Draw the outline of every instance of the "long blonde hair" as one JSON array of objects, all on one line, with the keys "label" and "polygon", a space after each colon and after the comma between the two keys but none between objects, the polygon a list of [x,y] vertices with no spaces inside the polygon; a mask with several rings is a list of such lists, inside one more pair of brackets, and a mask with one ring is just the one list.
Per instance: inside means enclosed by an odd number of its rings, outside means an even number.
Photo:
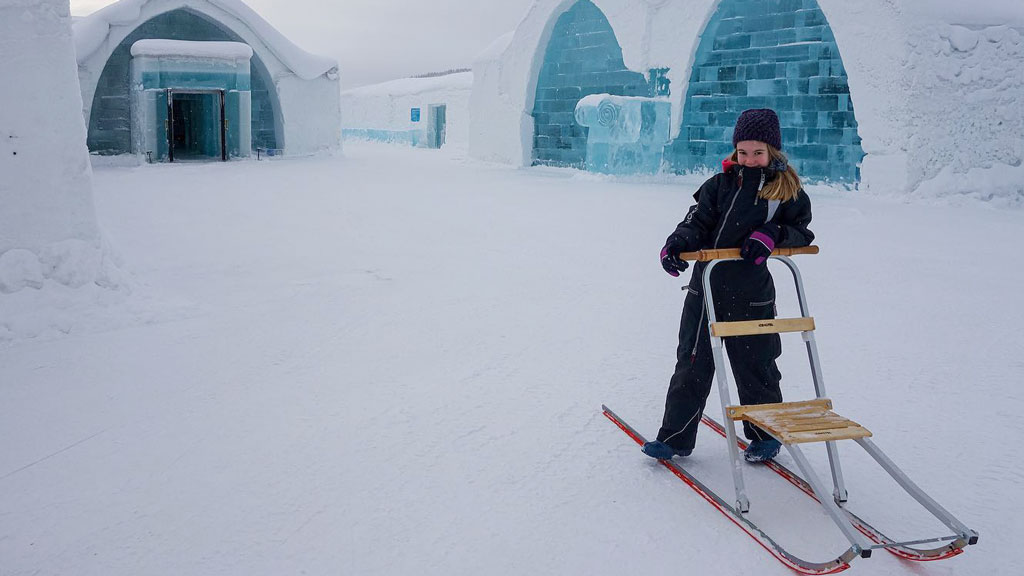
[{"label": "long blonde hair", "polygon": [[[793,200],[797,197],[802,186],[799,176],[794,168],[789,164],[788,159],[784,153],[770,145],[766,144],[769,154],[769,165],[779,163],[786,165],[786,170],[778,173],[776,177],[766,184],[759,194],[760,199],[777,200],[783,202]],[[734,162],[738,162],[738,153],[735,149],[730,158]]]}]

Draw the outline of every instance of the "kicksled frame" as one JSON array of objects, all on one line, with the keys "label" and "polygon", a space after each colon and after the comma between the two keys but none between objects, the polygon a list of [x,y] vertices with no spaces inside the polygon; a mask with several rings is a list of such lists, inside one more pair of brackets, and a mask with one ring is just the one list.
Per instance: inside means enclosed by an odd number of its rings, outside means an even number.
[{"label": "kicksled frame", "polygon": [[781,403],[760,411],[755,410],[743,411],[738,407],[732,407],[728,382],[728,372],[724,357],[724,337],[799,331],[806,347],[816,399],[827,400],[822,370],[814,333],[814,321],[810,314],[802,277],[796,264],[787,256],[800,253],[815,254],[819,249],[812,247],[774,251],[771,257],[784,263],[793,275],[801,314],[800,318],[766,321],[718,323],[715,315],[711,273],[718,264],[740,258],[737,250],[716,250],[680,254],[681,259],[708,261],[702,279],[718,387],[725,423],[728,451],[736,495],[736,509],[745,514],[750,506],[745,488],[735,426],[735,420],[745,419],[761,426],[786,448],[819,501],[856,552],[868,558],[872,549],[885,546],[870,543],[852,524],[839,507],[848,500],[842,472],[836,439],[853,439],[909,494],[952,531],[952,535],[922,541],[962,539],[973,545],[979,536],[930,497],[869,439],[870,433],[858,425],[829,412],[834,417],[825,424],[819,424],[816,433],[833,438],[825,441],[833,484],[831,496],[797,444],[814,439],[798,439],[782,432],[792,430],[798,425],[793,424],[794,407],[801,403]]},{"label": "kicksled frame", "polygon": [[[793,275],[801,316],[797,318],[734,322],[717,322],[710,274],[719,263],[740,259],[739,249],[708,250],[679,254],[680,259],[707,262],[702,279],[718,389],[724,418],[724,428],[736,498],[734,510],[741,518],[750,506],[743,479],[743,464],[735,424],[736,420],[747,420],[763,429],[785,446],[813,494],[851,545],[845,556],[869,557],[875,548],[903,548],[909,550],[909,545],[951,541],[945,548],[959,552],[963,547],[978,542],[978,534],[961,522],[921,489],[879,448],[870,440],[871,433],[858,424],[831,412],[832,402],[827,398],[814,331],[814,320],[810,314],[802,277],[798,268],[789,256],[797,254],[817,254],[817,246],[776,249],[770,257],[785,264]],[[861,526],[855,526],[849,513],[842,508],[848,497],[840,463],[837,440],[854,440],[914,499],[951,530],[953,534],[902,542],[869,542]],[[724,353],[724,338],[757,334],[778,334],[784,332],[799,332],[805,344],[815,392],[815,400],[755,406],[732,406]],[[810,465],[798,444],[825,441],[832,481],[831,493]],[[923,560],[929,551],[921,551]]]}]

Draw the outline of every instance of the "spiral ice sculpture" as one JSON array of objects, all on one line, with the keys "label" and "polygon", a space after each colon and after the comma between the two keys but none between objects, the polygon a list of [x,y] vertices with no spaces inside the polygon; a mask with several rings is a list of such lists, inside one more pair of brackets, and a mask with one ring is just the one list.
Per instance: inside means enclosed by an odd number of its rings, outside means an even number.
[{"label": "spiral ice sculpture", "polygon": [[575,110],[575,117],[578,124],[589,128],[588,139],[593,141],[616,142],[624,143],[637,141],[640,135],[641,123],[641,103],[643,99],[632,97],[624,97],[605,94],[594,94],[583,97],[577,104]]}]

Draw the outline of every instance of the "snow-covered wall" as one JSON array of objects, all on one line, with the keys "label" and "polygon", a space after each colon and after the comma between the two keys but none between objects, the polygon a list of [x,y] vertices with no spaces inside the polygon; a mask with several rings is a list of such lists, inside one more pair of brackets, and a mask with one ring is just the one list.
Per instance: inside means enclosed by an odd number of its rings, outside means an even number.
[{"label": "snow-covered wall", "polygon": [[[47,279],[73,288],[92,282],[103,284],[113,282],[104,270],[106,266],[93,205],[91,175],[71,31],[68,0],[18,0],[0,3],[0,179],[0,297],[27,288],[42,288]],[[6,321],[0,317],[0,333],[6,330]]]},{"label": "snow-covered wall", "polygon": [[[340,144],[339,72],[336,60],[311,54],[297,47],[240,0],[122,0],[74,23],[74,29],[84,114],[88,125],[104,68],[125,40],[143,25],[157,17],[178,11],[197,16],[226,35],[222,40],[244,42],[254,50],[254,75],[261,72],[273,93],[265,105],[280,108],[274,111],[253,110],[256,119],[263,113],[276,133],[271,140],[289,154],[305,154],[338,148]],[[175,37],[171,39],[192,40],[208,40],[212,38]],[[254,130],[255,138],[260,130]]]},{"label": "snow-covered wall", "polygon": [[913,95],[927,95],[931,97],[915,97],[907,107],[906,119],[908,159],[907,166],[908,180],[913,184],[922,183],[928,195],[963,194],[985,199],[996,198],[1024,201],[1024,49],[1024,26],[992,25],[959,25],[936,22],[934,26],[919,25],[915,29],[917,42],[911,46],[909,79]]},{"label": "snow-covered wall", "polygon": [[[467,147],[469,138],[469,108],[470,94],[473,84],[473,75],[470,71],[423,78],[406,78],[347,90],[341,93],[342,125],[346,137],[365,138],[423,145],[427,143],[430,106],[442,104],[446,106],[446,146]],[[413,107],[420,110],[420,119],[413,122],[411,114]]]},{"label": "snow-covered wall", "polygon": [[[1021,163],[1024,134],[1020,102],[1024,77],[1021,31],[1024,27],[1024,3],[986,0],[965,3],[954,0],[857,0],[818,0],[841,54],[864,154],[861,170],[861,187],[909,192],[944,171],[961,174],[980,169],[989,171],[989,175],[1014,174]],[[534,126],[532,114],[539,72],[555,23],[577,0],[537,0],[517,28],[479,55],[474,64],[474,86],[471,105],[470,153],[475,157],[521,165],[530,165]],[[703,31],[722,0],[592,0],[611,24],[628,70],[645,73],[652,68],[669,68],[673,109],[673,137],[678,137],[687,87]],[[1022,186],[1004,182],[1001,186],[1011,194]]]}]

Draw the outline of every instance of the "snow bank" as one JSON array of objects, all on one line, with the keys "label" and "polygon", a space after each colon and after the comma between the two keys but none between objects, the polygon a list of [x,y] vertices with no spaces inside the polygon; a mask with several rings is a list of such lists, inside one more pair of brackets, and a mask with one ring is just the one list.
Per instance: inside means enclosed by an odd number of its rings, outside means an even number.
[{"label": "snow bank", "polygon": [[[948,170],[960,182],[965,174],[985,172],[984,183],[998,195],[1013,195],[1014,181],[999,179],[1016,172],[999,168],[1021,165],[1024,130],[1020,100],[1024,93],[1024,3],[994,0],[966,3],[955,0],[909,0],[897,4],[887,0],[818,0],[837,41],[849,83],[865,157],[861,170],[863,190],[891,193],[894,187],[907,195],[915,192],[923,183]],[[470,155],[482,159],[529,166],[534,129],[532,112],[539,70],[556,19],[573,5],[575,0],[537,0],[514,32],[497,40],[475,59]],[[667,67],[672,90],[673,138],[677,136],[687,85],[700,36],[720,2],[716,0],[673,2],[662,0],[593,0],[611,23],[628,69],[644,73],[655,67]]]},{"label": "snow bank", "polygon": [[19,291],[24,288],[29,287],[38,289],[43,287],[44,278],[41,263],[35,253],[24,249],[10,249],[0,255],[0,293],[11,293]]},{"label": "snow bank", "polygon": [[[341,93],[342,127],[348,137],[415,144],[426,143],[429,124],[428,110],[431,105],[444,104],[446,108],[446,146],[467,147],[469,138],[469,104],[473,81],[473,75],[470,71],[424,78],[406,78],[350,89]],[[414,107],[420,110],[419,121],[413,121],[411,111]]]},{"label": "snow bank", "polygon": [[97,291],[126,288],[124,280],[102,244],[93,205],[92,184],[70,26],[67,0],[25,0],[0,6],[0,103],[0,175],[0,313],[0,334],[21,333],[13,318],[29,318],[27,333],[37,333],[50,324],[52,304],[47,295],[55,290],[66,291],[91,286]]},{"label": "snow bank", "polygon": [[935,200],[945,203],[959,203],[965,200],[971,200],[989,202],[998,207],[1020,208],[1024,206],[1024,166],[1011,166],[1006,164],[996,163],[988,167],[973,167],[963,171],[957,171],[951,166],[946,166],[935,176],[922,182],[911,194],[910,198]]},{"label": "snow bank", "polygon": [[[37,252],[25,249],[12,249],[0,254],[0,343],[99,329],[133,322],[125,318],[127,301],[134,291],[132,278],[123,271],[123,263],[106,240],[99,245],[76,239],[69,239],[45,246]],[[140,311],[149,315],[148,305]],[[138,306],[131,303],[128,308]]]}]

